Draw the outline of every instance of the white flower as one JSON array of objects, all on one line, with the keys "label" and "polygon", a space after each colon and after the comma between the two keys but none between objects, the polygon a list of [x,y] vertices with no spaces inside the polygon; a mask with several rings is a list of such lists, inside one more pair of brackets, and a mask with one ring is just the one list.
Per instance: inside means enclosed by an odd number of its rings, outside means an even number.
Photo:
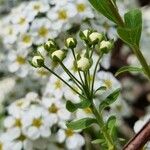
[{"label": "white flower", "polygon": [[94,117],[92,111],[89,107],[82,109],[78,109],[76,113],[76,115],[77,119],[81,119],[84,118],[89,117],[93,118]]},{"label": "white flower", "polygon": [[48,11],[49,9],[49,4],[45,2],[39,1],[34,1],[30,2],[28,6],[26,7],[28,7],[27,10],[27,11],[31,11],[30,12],[35,14],[36,15],[39,13],[44,13]]},{"label": "white flower", "polygon": [[3,27],[2,28],[1,30],[3,31],[1,31],[2,33],[4,45],[5,43],[7,47],[7,44],[13,44],[15,41],[16,43],[18,31],[16,30],[15,29],[14,25],[7,25]]},{"label": "white flower", "polygon": [[74,5],[69,3],[69,4],[62,6],[57,6],[53,8],[49,11],[47,15],[49,19],[53,22],[52,24],[52,28],[55,30],[59,31],[63,28],[65,30],[66,30],[70,28],[70,19],[76,15],[76,13]]},{"label": "white flower", "polygon": [[106,91],[101,95],[103,98],[107,98],[105,97],[107,96],[116,90],[116,89],[121,88],[121,85],[118,80],[114,77],[112,73],[103,71],[101,71],[97,73],[97,77],[99,81],[98,80],[99,86],[100,87],[101,86],[105,86],[106,87]]},{"label": "white flower", "polygon": [[65,86],[63,82],[55,76],[53,75],[51,75],[45,89],[44,96],[49,97],[50,94],[50,96],[53,95],[58,99],[61,99],[63,95],[64,91],[64,88]]},{"label": "white flower", "polygon": [[7,135],[6,133],[1,133],[0,136],[0,149],[3,150],[11,150],[12,146],[12,144],[10,140],[8,140]]},{"label": "white flower", "polygon": [[35,19],[32,23],[30,30],[30,34],[33,36],[33,40],[34,44],[38,45],[42,44],[48,40],[48,38],[55,38],[57,35],[57,33],[54,33],[54,35],[51,31],[51,23],[49,19],[45,18],[37,18],[39,19]]},{"label": "white flower", "polygon": [[27,51],[22,50],[18,50],[16,51],[10,51],[7,57],[8,57],[8,67],[9,71],[14,73],[15,72],[18,76],[23,77],[25,77],[28,73],[30,69],[28,64],[27,62],[27,58],[26,58],[28,53],[27,52]]},{"label": "white flower", "polygon": [[54,123],[64,120],[62,121],[67,120],[69,120],[71,116],[70,112],[68,112],[66,108],[64,102],[63,104],[60,100],[50,97],[48,98],[43,98],[42,103],[47,110],[47,115],[46,113],[47,118],[50,118],[47,120],[50,120],[52,124],[56,124]]},{"label": "white flower", "polygon": [[148,114],[142,118],[135,123],[134,128],[135,133],[138,133],[142,128],[149,120],[150,119],[150,115]]},{"label": "white flower", "polygon": [[77,0],[75,1],[76,9],[78,15],[81,19],[90,18],[94,18],[94,14],[89,4],[86,0]]},{"label": "white flower", "polygon": [[85,140],[84,140],[83,136],[76,132],[70,129],[64,128],[60,129],[59,128],[57,135],[57,140],[60,144],[61,143],[65,142],[65,145],[67,149],[71,150],[75,150],[79,149],[85,144]]},{"label": "white flower", "polygon": [[30,34],[26,33],[25,34],[21,34],[18,40],[18,45],[19,49],[25,49],[31,46],[32,44],[32,38]]},{"label": "white flower", "polygon": [[6,96],[12,91],[16,84],[16,82],[14,78],[4,78],[4,79],[0,81],[0,90],[1,88],[0,93],[0,103],[2,103]]},{"label": "white flower", "polygon": [[51,131],[50,128],[51,124],[49,124],[49,122],[45,116],[44,115],[44,111],[43,107],[36,105],[31,105],[30,109],[26,112],[26,116],[23,119],[23,133],[28,137],[33,140],[35,140],[41,137],[47,138],[48,137],[51,135]]},{"label": "white flower", "polygon": [[19,129],[15,128],[13,129],[6,130],[8,131],[5,133],[5,135],[6,141],[11,143],[11,148],[6,150],[11,150],[12,146],[13,148],[13,150],[23,150],[21,149],[28,150],[32,150],[32,141],[25,136]]}]

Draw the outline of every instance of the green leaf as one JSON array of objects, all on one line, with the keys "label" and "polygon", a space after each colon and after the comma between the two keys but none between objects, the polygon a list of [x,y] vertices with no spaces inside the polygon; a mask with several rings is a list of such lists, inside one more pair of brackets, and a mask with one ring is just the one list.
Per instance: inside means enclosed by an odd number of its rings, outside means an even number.
[{"label": "green leaf", "polygon": [[114,138],[116,137],[116,117],[114,116],[113,116],[109,117],[109,119],[107,121],[107,126],[109,134]]},{"label": "green leaf", "polygon": [[110,20],[116,23],[117,25],[118,23],[118,17],[120,17],[117,9],[116,8],[116,3],[115,1],[117,0],[89,0],[89,1],[95,9],[106,17]]},{"label": "green leaf", "polygon": [[142,26],[142,14],[140,10],[138,9],[134,9],[128,12],[124,15],[124,19],[125,21],[126,27],[130,28],[134,28],[138,26]]},{"label": "green leaf", "polygon": [[142,72],[143,71],[142,68],[135,67],[131,66],[125,66],[121,68],[116,72],[115,76],[117,76],[125,72]]},{"label": "green leaf", "polygon": [[90,143],[95,144],[100,144],[106,142],[105,139],[97,139],[95,140],[94,140]]},{"label": "green leaf", "polygon": [[99,88],[95,90],[94,94],[98,93],[97,92],[102,90],[103,91],[107,89],[105,86],[103,86],[99,87]]},{"label": "green leaf", "polygon": [[83,109],[89,107],[91,104],[92,103],[88,100],[84,100],[82,99],[80,103],[72,103],[71,101],[67,101],[66,103],[66,107],[68,111],[73,112],[80,108],[81,109]]},{"label": "green leaf", "polygon": [[113,93],[112,93],[104,100],[100,103],[99,108],[100,112],[107,107],[117,100],[118,97],[120,92],[120,89],[115,90]]},{"label": "green leaf", "polygon": [[121,39],[125,42],[131,46],[139,46],[140,38],[141,38],[142,24],[142,14],[140,10],[139,9],[136,9],[132,10],[128,12],[124,15],[125,25],[125,27],[118,27],[117,31]]},{"label": "green leaf", "polygon": [[68,128],[75,130],[84,129],[88,128],[89,127],[94,123],[97,123],[96,119],[92,118],[85,118],[75,121],[70,122],[66,124]]}]

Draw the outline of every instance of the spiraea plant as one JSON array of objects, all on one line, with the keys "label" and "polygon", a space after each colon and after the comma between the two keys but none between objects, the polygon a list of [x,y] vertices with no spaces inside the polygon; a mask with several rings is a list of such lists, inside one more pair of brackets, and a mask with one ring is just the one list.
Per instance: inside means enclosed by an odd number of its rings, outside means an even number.
[{"label": "spiraea plant", "polygon": [[[43,46],[49,57],[52,61],[56,62],[58,66],[62,69],[69,78],[70,82],[64,78],[59,75],[58,69],[54,69],[50,68],[51,66],[46,65],[45,57],[44,57],[43,53],[39,52],[33,57],[31,62],[32,66],[36,67],[42,67],[44,68],[57,77],[79,96],[80,100],[78,103],[74,103],[70,100],[66,101],[66,106],[67,110],[73,113],[78,109],[89,109],[92,113],[92,117],[88,117],[77,120],[75,120],[66,123],[67,127],[72,130],[78,130],[87,128],[93,124],[97,124],[99,128],[99,139],[93,139],[92,143],[101,144],[101,147],[111,150],[115,150],[117,148],[116,129],[115,131],[116,121],[116,116],[111,116],[104,120],[103,115],[103,110],[117,100],[120,92],[120,86],[114,90],[108,90],[113,84],[111,80],[105,80],[100,83],[95,82],[97,74],[99,70],[99,65],[102,58],[105,54],[109,53],[112,49],[114,44],[114,40],[108,40],[103,34],[96,31],[89,30],[85,30],[80,32],[79,36],[81,40],[79,41],[72,37],[67,38],[64,44],[64,48],[59,48],[55,41],[50,39]],[[77,73],[74,73],[63,63],[66,56],[70,54],[70,52],[73,57],[74,61],[74,69]],[[83,50],[79,51],[76,48],[81,41],[85,44]],[[103,97],[98,97],[99,93],[105,93]],[[98,56],[96,61],[94,55],[96,54]]]}]

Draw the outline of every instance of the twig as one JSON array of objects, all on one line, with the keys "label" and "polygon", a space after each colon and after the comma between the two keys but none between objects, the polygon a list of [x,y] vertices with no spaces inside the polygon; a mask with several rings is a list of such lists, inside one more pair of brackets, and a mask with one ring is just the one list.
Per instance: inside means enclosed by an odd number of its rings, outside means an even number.
[{"label": "twig", "polygon": [[150,139],[150,120],[149,120],[140,131],[140,132],[135,135],[124,147],[123,150],[141,150],[144,146]]}]

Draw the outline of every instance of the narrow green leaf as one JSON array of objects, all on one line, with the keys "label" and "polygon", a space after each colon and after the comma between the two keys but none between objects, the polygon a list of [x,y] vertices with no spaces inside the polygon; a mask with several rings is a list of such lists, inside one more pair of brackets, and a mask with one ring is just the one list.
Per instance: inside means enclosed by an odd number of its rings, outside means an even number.
[{"label": "narrow green leaf", "polygon": [[107,107],[117,100],[118,97],[120,92],[120,89],[115,90],[113,93],[112,93],[104,100],[100,103],[99,108],[100,112]]},{"label": "narrow green leaf", "polygon": [[96,90],[94,93],[95,94],[99,91],[103,90],[101,91],[108,89],[104,86],[102,86],[97,89]]},{"label": "narrow green leaf", "polygon": [[105,139],[97,139],[95,140],[94,140],[90,143],[95,144],[100,144],[105,142]]},{"label": "narrow green leaf", "polygon": [[117,76],[125,72],[142,72],[143,71],[142,68],[140,68],[132,66],[125,66],[121,68],[116,72],[115,76]]},{"label": "narrow green leaf", "polygon": [[75,130],[83,129],[87,129],[86,128],[91,126],[93,123],[97,123],[96,119],[92,118],[85,118],[75,121],[70,122],[66,124],[68,128]]},{"label": "narrow green leaf", "polygon": [[91,104],[92,103],[88,100],[81,100],[81,102],[79,103],[72,103],[71,101],[67,101],[66,103],[66,107],[68,111],[73,112],[80,108],[81,109],[83,109],[89,107]]}]

